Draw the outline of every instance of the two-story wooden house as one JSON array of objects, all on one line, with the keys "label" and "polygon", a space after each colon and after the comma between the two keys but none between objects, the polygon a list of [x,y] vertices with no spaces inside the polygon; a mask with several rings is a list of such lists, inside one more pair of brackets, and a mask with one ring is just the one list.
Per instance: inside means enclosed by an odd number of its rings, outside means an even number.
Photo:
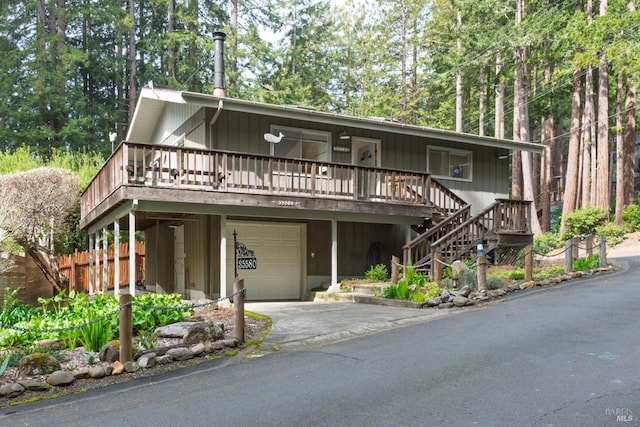
[{"label": "two-story wooden house", "polygon": [[[294,105],[272,105],[226,97],[219,86],[215,95],[149,88],[142,89],[127,134],[81,197],[81,227],[88,230],[95,248],[108,229],[144,231],[146,243],[146,288],[160,292],[178,292],[191,299],[223,297],[231,293],[235,272],[245,281],[249,300],[303,299],[307,291],[326,282],[335,288],[341,278],[362,276],[372,264],[390,264],[392,255],[427,268],[437,251],[450,260],[472,250],[480,239],[488,245],[521,245],[531,241],[529,202],[509,201],[509,154],[513,149],[540,153],[542,146],[402,124],[378,118],[363,118],[334,114]],[[94,259],[93,286],[107,281],[98,256]],[[133,267],[129,275],[131,292],[135,278]]]}]

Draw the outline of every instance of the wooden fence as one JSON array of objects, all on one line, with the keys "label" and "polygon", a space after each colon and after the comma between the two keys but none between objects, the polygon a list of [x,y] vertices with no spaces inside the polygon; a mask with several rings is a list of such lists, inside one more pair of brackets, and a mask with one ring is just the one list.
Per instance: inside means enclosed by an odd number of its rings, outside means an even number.
[{"label": "wooden fence", "polygon": [[[69,280],[68,287],[68,292],[72,291],[89,293],[89,280],[90,274],[89,251],[78,252],[68,255],[58,255],[57,260],[58,264],[62,272]],[[119,243],[119,275],[118,282],[121,287],[129,284],[129,243]],[[136,280],[136,284],[144,283],[145,279],[145,246],[144,242],[136,241],[135,246]],[[103,289],[104,250],[93,250],[94,287],[98,289]],[[112,290],[114,286],[114,245],[110,245],[107,249],[107,290]],[[96,257],[100,264],[98,269],[96,269]]]}]

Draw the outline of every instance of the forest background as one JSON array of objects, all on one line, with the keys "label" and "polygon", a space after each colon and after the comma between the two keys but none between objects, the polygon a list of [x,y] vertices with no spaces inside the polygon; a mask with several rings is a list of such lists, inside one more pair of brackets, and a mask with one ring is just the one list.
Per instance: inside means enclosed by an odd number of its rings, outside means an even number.
[{"label": "forest background", "polygon": [[[81,190],[113,150],[113,146],[124,137],[142,85],[209,93],[213,91],[213,31],[225,31],[228,35],[225,51],[227,96],[270,103],[303,105],[338,113],[364,117],[382,117],[405,123],[543,144],[545,149],[542,156],[513,152],[511,197],[533,200],[541,216],[532,225],[536,234],[551,230],[551,205],[563,196],[562,218],[579,208],[597,207],[605,210],[617,224],[622,224],[622,212],[635,201],[636,89],[640,72],[640,17],[633,0],[397,0],[393,1],[243,0],[1,0],[0,9],[0,175],[47,165],[62,165],[81,173]],[[56,242],[58,251],[67,252],[87,246],[79,231],[75,230]]]}]

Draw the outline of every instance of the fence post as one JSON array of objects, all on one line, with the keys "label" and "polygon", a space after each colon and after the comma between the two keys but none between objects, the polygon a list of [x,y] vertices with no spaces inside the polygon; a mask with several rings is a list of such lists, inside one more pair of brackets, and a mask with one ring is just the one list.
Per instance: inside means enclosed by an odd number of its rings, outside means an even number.
[{"label": "fence post", "polygon": [[599,267],[603,268],[607,267],[608,263],[607,264],[606,237],[605,235],[601,235],[600,237],[599,254]]},{"label": "fence post", "polygon": [[121,363],[124,363],[132,360],[132,351],[133,347],[132,340],[132,313],[131,294],[127,293],[121,293],[119,298],[120,304],[120,311],[119,338],[120,344],[119,359]]},{"label": "fence post", "polygon": [[589,258],[593,255],[593,243],[594,235],[590,234],[588,235],[587,235],[585,239],[586,249],[586,257]]},{"label": "fence post", "polygon": [[396,256],[392,256],[391,273],[391,283],[393,284],[397,284],[398,282],[399,270],[399,258]]},{"label": "fence post", "polygon": [[569,273],[572,271],[573,255],[573,239],[569,239],[565,241],[565,273]]},{"label": "fence post", "polygon": [[433,281],[440,285],[442,281],[443,268],[442,267],[442,255],[440,252],[436,252],[432,261]]},{"label": "fence post", "polygon": [[244,343],[244,300],[245,296],[244,287],[244,279],[234,280],[234,329],[236,340],[237,338],[240,343]]},{"label": "fence post", "polygon": [[487,291],[487,264],[485,255],[481,255],[477,257],[477,277],[478,291]]},{"label": "fence post", "polygon": [[533,279],[533,249],[532,245],[527,245],[525,248],[525,281],[530,283]]},{"label": "fence post", "polygon": [[579,259],[580,258],[579,249],[580,240],[577,236],[572,238],[572,254],[573,260]]}]

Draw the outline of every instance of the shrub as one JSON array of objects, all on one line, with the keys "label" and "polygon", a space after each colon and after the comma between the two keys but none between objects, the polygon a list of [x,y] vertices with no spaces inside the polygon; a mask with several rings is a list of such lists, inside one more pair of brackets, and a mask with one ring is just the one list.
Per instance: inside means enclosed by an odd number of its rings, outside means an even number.
[{"label": "shrub", "polygon": [[597,228],[596,232],[598,234],[606,236],[607,242],[609,245],[614,246],[621,243],[623,241],[626,230],[625,226],[618,226],[611,222],[609,222]]},{"label": "shrub", "polygon": [[596,254],[589,257],[585,258],[578,259],[573,262],[572,267],[573,271],[579,271],[590,270],[599,267],[599,255]]},{"label": "shrub", "polygon": [[624,224],[627,228],[629,232],[636,232],[640,231],[640,205],[635,203],[628,206],[623,212],[622,217]]},{"label": "shrub", "polygon": [[79,329],[80,333],[80,341],[87,351],[98,352],[104,344],[108,343],[113,338],[113,333],[110,320],[109,319],[95,320],[99,317],[92,315],[88,319],[88,324]]},{"label": "shrub", "polygon": [[559,237],[557,233],[548,232],[534,238],[533,248],[534,252],[541,254],[546,254],[552,250],[562,247],[563,243]]},{"label": "shrub", "polygon": [[565,217],[565,221],[566,231],[562,237],[563,242],[573,237],[596,233],[597,228],[605,224],[607,219],[607,212],[604,208],[588,207],[576,210]]},{"label": "shrub", "polygon": [[387,280],[389,276],[388,271],[386,266],[382,264],[378,264],[374,266],[371,266],[365,274],[366,279],[376,282],[383,282]]}]

